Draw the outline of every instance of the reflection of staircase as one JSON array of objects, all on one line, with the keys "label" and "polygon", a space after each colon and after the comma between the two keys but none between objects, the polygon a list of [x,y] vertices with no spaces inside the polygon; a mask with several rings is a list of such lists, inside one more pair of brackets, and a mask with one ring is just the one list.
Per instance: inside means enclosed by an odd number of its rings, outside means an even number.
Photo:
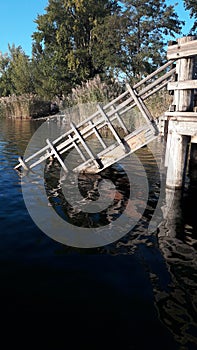
[{"label": "reflection of staircase", "polygon": [[[167,85],[169,79],[176,72],[172,65],[173,61],[170,61],[132,87],[127,84],[125,92],[102,108],[98,103],[98,108],[97,112],[76,126],[74,123],[71,123],[71,129],[67,132],[56,139],[52,141],[48,139],[46,141],[46,146],[41,149],[24,160],[19,156],[19,162],[14,169],[24,168],[26,170],[30,170],[40,163],[45,161],[52,156],[58,160],[64,170],[68,172],[68,167],[63,159],[66,152],[75,149],[80,157],[81,161],[79,165],[72,170],[75,172],[82,171],[86,172],[97,173],[152,141],[158,134],[158,129],[154,120],[146,106],[144,100]],[[124,115],[134,107],[138,108],[145,121],[144,125],[133,131],[129,131],[124,121]],[[88,144],[88,138],[93,137],[91,136],[95,135],[101,147],[100,151],[95,153]],[[113,137],[114,143],[108,146],[104,140],[102,130],[109,130]],[[116,120],[124,133],[124,136],[121,136],[113,122]]]}]

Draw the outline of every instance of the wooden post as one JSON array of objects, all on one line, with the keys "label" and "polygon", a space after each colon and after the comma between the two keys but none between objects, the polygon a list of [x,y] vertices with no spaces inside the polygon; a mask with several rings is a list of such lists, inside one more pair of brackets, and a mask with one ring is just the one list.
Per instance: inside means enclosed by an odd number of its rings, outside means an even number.
[{"label": "wooden post", "polygon": [[172,132],[170,136],[170,143],[168,151],[168,165],[167,170],[166,185],[168,188],[172,188],[181,189],[183,185],[184,181],[187,163],[188,147],[188,143],[190,139],[190,136],[180,135],[175,132]]},{"label": "wooden post", "polygon": [[[193,111],[194,103],[194,90],[175,90],[174,97],[174,104],[176,107],[176,111]],[[195,61],[193,57],[189,58],[188,57],[186,58],[182,58],[177,61],[176,66],[176,71],[177,77],[179,82],[181,82],[194,79],[195,63]],[[187,42],[195,40],[193,36],[188,36],[178,39],[178,45],[182,46],[181,45]]]},{"label": "wooden post", "polygon": [[[176,125],[177,121],[173,120],[169,120],[168,128],[168,132],[166,154],[167,175],[166,180],[166,186],[169,188],[176,188],[178,189],[183,187],[187,163],[188,151],[188,144],[190,141],[190,137],[185,134],[184,135],[180,134],[176,131]],[[176,64],[177,86],[179,86],[174,92],[174,100],[173,104],[175,108],[176,116],[177,112],[189,112],[193,111],[194,103],[194,90],[189,88],[184,89],[184,82],[194,80],[195,62],[194,57],[188,57],[186,54],[185,57],[180,55],[180,59],[178,59]],[[194,40],[194,37],[189,36],[178,39],[178,46],[176,46],[177,52],[177,57],[179,57],[179,53],[178,50],[186,43]],[[180,87],[179,83],[183,83],[183,87]]]}]

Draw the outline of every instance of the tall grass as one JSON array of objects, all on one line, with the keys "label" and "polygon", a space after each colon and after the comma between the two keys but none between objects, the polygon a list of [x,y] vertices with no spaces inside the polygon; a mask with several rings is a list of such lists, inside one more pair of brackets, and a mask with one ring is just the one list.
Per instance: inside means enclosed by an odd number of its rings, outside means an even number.
[{"label": "tall grass", "polygon": [[[98,102],[104,105],[118,96],[125,91],[124,85],[112,78],[104,81],[103,82],[98,74],[94,79],[88,81],[72,89],[71,93],[60,99],[54,96],[53,100],[59,108],[62,114],[64,114],[77,123],[79,121],[83,120],[96,111],[96,106]],[[6,117],[11,118],[29,119],[49,116],[51,113],[51,102],[43,100],[36,95],[30,94],[25,94],[21,96],[14,95],[0,98],[0,114]],[[166,90],[162,90],[148,98],[145,102],[153,117],[156,118],[163,114],[168,109],[172,99]],[[138,109],[133,110],[133,114],[140,114]]]},{"label": "tall grass", "polygon": [[50,114],[50,101],[45,101],[41,100],[38,96],[29,94],[24,94],[20,96],[12,95],[8,97],[1,97],[0,100],[0,107],[1,115],[7,118],[28,119],[32,118],[36,118],[48,115]]},{"label": "tall grass", "polygon": [[114,79],[109,79],[103,82],[98,74],[95,78],[82,83],[82,85],[79,85],[72,89],[72,91],[69,95],[64,98],[63,103],[64,107],[71,107],[75,105],[79,105],[88,103],[92,103],[99,102],[106,103],[112,100],[120,95],[123,91],[123,86],[118,82]]}]

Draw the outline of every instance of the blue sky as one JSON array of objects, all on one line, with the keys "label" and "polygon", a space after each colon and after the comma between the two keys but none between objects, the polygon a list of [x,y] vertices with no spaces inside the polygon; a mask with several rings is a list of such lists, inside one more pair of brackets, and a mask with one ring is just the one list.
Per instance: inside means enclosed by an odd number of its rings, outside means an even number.
[{"label": "blue sky", "polygon": [[[36,29],[36,25],[33,21],[37,18],[38,14],[43,14],[46,7],[48,3],[48,0],[0,0],[0,11],[1,15],[0,24],[0,51],[4,53],[8,52],[8,42],[10,45],[15,44],[16,47],[20,45],[27,55],[31,56],[31,51],[32,41],[31,36]],[[192,25],[192,21],[189,17],[189,15],[184,9],[183,5],[183,1],[178,1],[178,5],[176,6],[176,10],[181,20],[185,20],[186,24],[183,30],[183,35],[187,34]],[[167,4],[175,4],[177,0],[173,1],[167,0]]]},{"label": "blue sky", "polygon": [[3,53],[8,52],[8,44],[15,44],[16,47],[20,45],[27,55],[31,55],[32,40],[31,36],[36,29],[36,25],[33,21],[37,18],[38,14],[43,14],[46,7],[48,3],[48,0],[0,0],[0,12],[1,16],[0,21],[0,51]]}]

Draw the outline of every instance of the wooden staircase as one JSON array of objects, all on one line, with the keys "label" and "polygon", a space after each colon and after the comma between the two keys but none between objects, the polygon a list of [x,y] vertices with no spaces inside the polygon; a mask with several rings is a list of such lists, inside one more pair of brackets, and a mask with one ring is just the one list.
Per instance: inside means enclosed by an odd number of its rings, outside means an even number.
[{"label": "wooden staircase", "polygon": [[[97,112],[92,115],[77,125],[70,123],[70,130],[63,134],[55,140],[46,139],[46,146],[34,153],[26,159],[18,158],[19,162],[14,169],[23,169],[28,171],[34,168],[39,164],[51,158],[57,159],[62,167],[66,172],[70,171],[79,172],[99,173],[99,172],[127,156],[150,142],[158,136],[158,129],[154,120],[144,102],[150,96],[166,86],[176,70],[173,66],[173,61],[171,60],[151,74],[132,87],[127,84],[125,92],[103,107],[98,103]],[[125,123],[124,118],[125,114],[131,111],[136,105],[144,119],[144,125],[134,130],[129,130]],[[80,158],[80,164],[71,169],[66,162],[66,156],[73,148],[77,152]],[[96,153],[89,145],[88,140],[94,135],[102,148]],[[108,130],[113,137],[113,144],[107,146],[102,131],[103,129]],[[118,128],[114,125],[114,121],[119,125],[123,133],[122,137],[118,131]]]}]

